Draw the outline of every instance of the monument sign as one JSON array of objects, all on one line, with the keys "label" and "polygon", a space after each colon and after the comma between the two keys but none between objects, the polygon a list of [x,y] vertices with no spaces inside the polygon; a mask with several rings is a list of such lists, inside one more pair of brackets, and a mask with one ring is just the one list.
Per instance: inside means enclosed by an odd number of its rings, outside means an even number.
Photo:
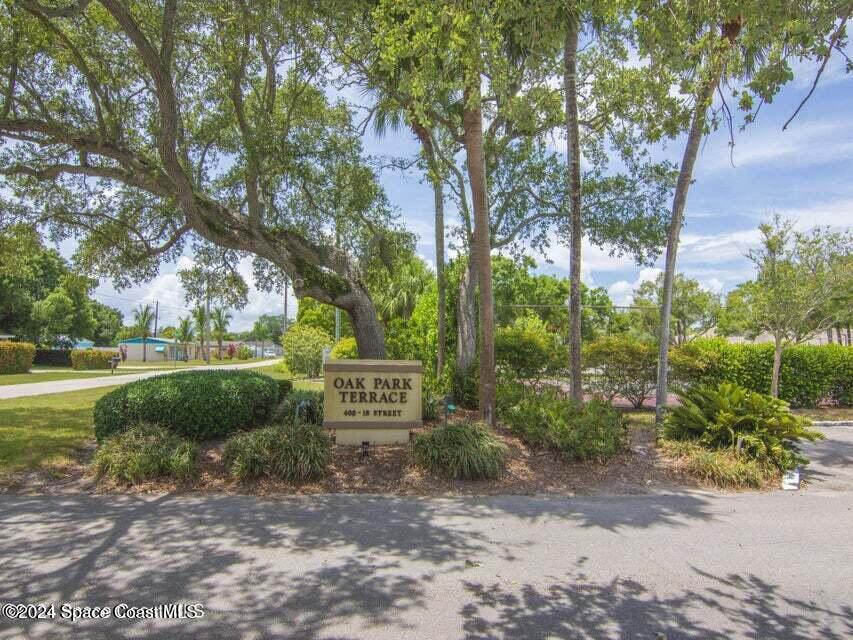
[{"label": "monument sign", "polygon": [[335,430],[337,443],[359,445],[366,441],[372,444],[395,444],[408,442],[410,429],[422,426],[422,365],[420,361],[368,360],[328,360],[324,365],[324,428]]}]

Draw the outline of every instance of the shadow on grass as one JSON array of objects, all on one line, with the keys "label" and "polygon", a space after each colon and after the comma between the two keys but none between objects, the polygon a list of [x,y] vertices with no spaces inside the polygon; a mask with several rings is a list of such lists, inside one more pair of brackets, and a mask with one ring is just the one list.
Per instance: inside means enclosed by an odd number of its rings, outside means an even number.
[{"label": "shadow on grass", "polygon": [[50,405],[46,402],[33,402],[44,397],[9,400],[0,402],[0,473],[27,469],[34,469],[70,459],[86,440],[93,437],[92,418],[92,405]]}]

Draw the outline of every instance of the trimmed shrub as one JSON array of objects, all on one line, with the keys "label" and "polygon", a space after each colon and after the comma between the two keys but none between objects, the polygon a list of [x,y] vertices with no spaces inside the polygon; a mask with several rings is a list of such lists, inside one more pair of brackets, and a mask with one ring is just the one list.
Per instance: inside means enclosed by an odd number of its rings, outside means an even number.
[{"label": "trimmed shrub", "polygon": [[76,370],[90,370],[111,369],[111,358],[118,355],[118,352],[110,352],[91,349],[82,349],[84,350],[73,349],[71,353],[72,368]]},{"label": "trimmed shrub", "polygon": [[[735,344],[719,338],[695,340],[682,348],[670,350],[674,356],[673,373],[677,382],[682,385],[698,384],[717,385],[723,382],[731,382],[755,392],[767,394],[770,390],[773,358],[773,345],[768,343],[756,344]],[[853,347],[834,344],[822,345],[797,345],[784,349],[780,374],[779,397],[795,407],[813,407],[824,401],[832,401],[847,407],[853,404]]]},{"label": "trimmed shrub", "polygon": [[277,381],[279,388],[279,402],[281,402],[286,396],[292,392],[293,388],[293,384],[292,380],[287,379],[283,379]]},{"label": "trimmed shrub", "polygon": [[280,425],[233,435],[224,445],[222,457],[223,463],[234,477],[241,481],[253,480],[263,477],[270,477],[293,481],[309,480],[322,477],[326,474],[330,456],[330,438],[319,426],[303,424]]},{"label": "trimmed shrub", "polygon": [[618,453],[625,447],[627,439],[627,423],[623,415],[608,402],[596,399],[583,404],[576,403],[555,387],[547,387],[538,392],[530,388],[521,393],[514,405],[504,409],[502,417],[514,434],[533,447],[555,450],[568,460],[587,460],[592,459],[603,461]]},{"label": "trimmed shrub", "polygon": [[358,359],[359,355],[356,341],[354,337],[346,337],[338,341],[332,348],[330,355],[330,359]]},{"label": "trimmed shrub", "polygon": [[456,402],[460,407],[468,409],[476,409],[478,405],[479,393],[479,366],[476,362],[467,369],[458,370],[454,368],[451,380],[451,393]]},{"label": "trimmed shrub", "polygon": [[253,356],[253,352],[251,348],[246,345],[241,345],[236,351],[236,356],[238,360],[250,360]]},{"label": "trimmed shrub", "polygon": [[274,372],[283,374],[287,376],[292,376],[293,375],[287,366],[283,361],[277,361],[275,364],[271,365],[272,369]]},{"label": "trimmed shrub", "polygon": [[323,421],[324,392],[318,391],[295,389],[285,396],[275,411],[273,421],[277,423],[289,424],[304,423],[321,426]]},{"label": "trimmed shrub", "polygon": [[504,375],[514,379],[538,379],[553,369],[554,355],[558,350],[554,335],[548,332],[545,324],[538,316],[521,316],[511,326],[498,328],[495,337],[495,355],[497,364],[503,371]]},{"label": "trimmed shrub", "polygon": [[71,349],[40,349],[36,348],[33,365],[45,366],[72,367],[71,358]]},{"label": "trimmed shrub", "polygon": [[36,350],[34,344],[23,342],[0,342],[0,374],[10,374],[27,373],[32,366]]},{"label": "trimmed shrub", "polygon": [[138,424],[106,440],[95,453],[93,464],[98,476],[107,476],[115,480],[131,483],[160,478],[188,479],[196,474],[198,453],[196,445],[158,425],[146,424]]},{"label": "trimmed shrub", "polygon": [[791,413],[787,403],[731,383],[723,383],[716,386],[698,386],[679,394],[680,405],[671,409],[660,431],[664,439],[690,441],[710,450],[730,449],[764,464],[771,464],[784,471],[809,463],[799,452],[797,445],[802,439],[812,441],[824,438],[821,433],[809,428],[811,421]]},{"label": "trimmed shrub", "polygon": [[653,343],[625,336],[614,335],[600,338],[594,342],[583,346],[584,367],[596,370],[588,377],[590,389],[611,401],[618,396],[628,400],[635,408],[639,408],[655,389],[657,380],[657,346]]},{"label": "trimmed shrub", "polygon": [[455,422],[434,428],[416,436],[413,445],[414,458],[417,464],[438,475],[455,479],[473,480],[497,478],[503,468],[506,455],[506,446],[483,423]]},{"label": "trimmed shrub", "polygon": [[659,446],[664,455],[675,459],[677,467],[711,485],[725,489],[762,488],[779,479],[779,470],[775,467],[739,454],[732,449],[710,450],[694,442],[686,441],[660,440]]},{"label": "trimmed shrub", "polygon": [[305,326],[297,324],[289,330],[282,338],[283,352],[283,361],[292,372],[304,374],[308,377],[318,377],[322,371],[322,363],[323,349],[332,346],[333,342],[331,336],[322,330],[309,326]]},{"label": "trimmed shrub", "polygon": [[137,422],[157,423],[177,434],[195,440],[202,440],[226,435],[236,430],[267,423],[279,399],[279,385],[271,378],[253,371],[215,370],[201,370],[162,375],[126,384],[102,396],[94,406],[95,436],[99,442]]}]

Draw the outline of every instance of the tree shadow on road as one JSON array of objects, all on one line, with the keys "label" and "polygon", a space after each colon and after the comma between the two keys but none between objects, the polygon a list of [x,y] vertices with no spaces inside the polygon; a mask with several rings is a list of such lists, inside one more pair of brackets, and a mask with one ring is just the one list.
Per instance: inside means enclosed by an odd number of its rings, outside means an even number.
[{"label": "tree shadow on road", "polygon": [[460,612],[464,619],[465,638],[469,640],[488,640],[504,638],[641,638],[674,640],[711,639],[727,640],[738,636],[781,640],[840,640],[853,634],[853,610],[848,605],[834,610],[813,601],[804,601],[781,593],[777,587],[749,574],[717,576],[694,568],[695,573],[711,585],[700,593],[677,591],[668,595],[657,595],[635,578],[618,577],[604,583],[591,580],[580,570],[544,586],[528,584],[465,582],[465,589],[469,597]]},{"label": "tree shadow on road", "polygon": [[[349,628],[363,629],[375,624],[406,631],[405,612],[426,607],[426,589],[437,574],[463,573],[471,557],[488,557],[511,563],[521,559],[536,540],[493,535],[481,520],[534,522],[607,529],[645,528],[657,523],[680,524],[711,517],[702,495],[650,496],[620,499],[500,497],[476,499],[424,499],[366,496],[319,496],[273,499],[232,496],[211,497],[162,495],[155,497],[103,496],[3,497],[0,519],[0,578],[4,599],[16,602],[69,602],[91,606],[124,602],[138,607],[178,601],[203,603],[209,612],[202,620],[167,624],[167,637],[236,637],[253,634],[312,638]],[[151,621],[124,622],[113,620],[74,627],[75,638],[102,637],[105,632],[154,631]],[[34,623],[18,628],[43,637],[62,637],[71,628]]]}]

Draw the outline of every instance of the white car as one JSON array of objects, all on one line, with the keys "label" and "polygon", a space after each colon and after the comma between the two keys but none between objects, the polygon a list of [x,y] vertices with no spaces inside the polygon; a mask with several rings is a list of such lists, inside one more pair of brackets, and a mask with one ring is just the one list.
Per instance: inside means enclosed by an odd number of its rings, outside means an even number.
[{"label": "white car", "polygon": [[264,357],[276,357],[276,355],[277,355],[275,351],[271,349],[265,349],[263,353]]}]

